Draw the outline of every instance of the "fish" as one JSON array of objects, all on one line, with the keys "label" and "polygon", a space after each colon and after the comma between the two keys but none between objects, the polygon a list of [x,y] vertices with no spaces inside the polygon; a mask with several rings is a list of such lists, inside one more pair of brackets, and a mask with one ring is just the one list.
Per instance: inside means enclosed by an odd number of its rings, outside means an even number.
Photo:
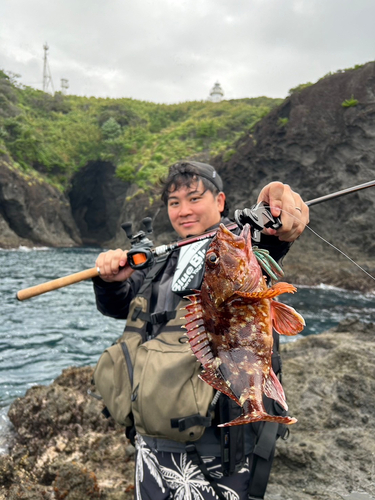
[{"label": "fish", "polygon": [[277,265],[265,250],[260,250],[257,257],[256,249],[252,247],[251,228],[247,223],[238,236],[221,224],[206,253],[205,262],[205,271],[201,288],[188,296],[189,302],[186,307],[185,322],[186,333],[192,351],[202,366],[200,378],[217,390],[232,398],[242,409],[242,415],[229,422],[220,424],[221,427],[239,425],[262,421],[276,422],[289,425],[298,422],[295,418],[283,415],[269,415],[266,411],[263,402],[263,395],[275,400],[283,409],[288,410],[283,388],[272,368],[271,358],[273,350],[273,328],[280,334],[289,336],[298,334],[306,326],[303,317],[291,307],[274,299],[284,293],[293,293],[297,290],[293,285],[283,282],[276,282],[269,287],[262,268],[269,269],[272,264]]}]

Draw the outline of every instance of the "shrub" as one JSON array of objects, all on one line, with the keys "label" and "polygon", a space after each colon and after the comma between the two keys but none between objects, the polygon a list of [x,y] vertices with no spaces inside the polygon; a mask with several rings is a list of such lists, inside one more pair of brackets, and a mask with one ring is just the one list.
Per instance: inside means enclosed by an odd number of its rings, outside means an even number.
[{"label": "shrub", "polygon": [[347,108],[357,106],[359,101],[358,100],[354,98],[353,93],[350,99],[346,99],[342,104],[342,107]]},{"label": "shrub", "polygon": [[289,118],[285,117],[284,118],[280,117],[278,119],[278,126],[280,127],[284,127],[288,124],[289,120]]}]

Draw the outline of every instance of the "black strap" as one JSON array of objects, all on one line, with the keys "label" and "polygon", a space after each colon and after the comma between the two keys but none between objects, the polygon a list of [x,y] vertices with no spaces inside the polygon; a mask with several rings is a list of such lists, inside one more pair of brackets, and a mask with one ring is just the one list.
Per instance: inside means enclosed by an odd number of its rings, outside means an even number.
[{"label": "black strap", "polygon": [[197,425],[205,427],[211,427],[211,416],[204,417],[199,414],[195,414],[182,418],[173,418],[170,420],[172,428],[178,428],[180,432],[182,432],[191,427]]},{"label": "black strap", "polygon": [[171,311],[167,311],[152,313],[143,312],[140,307],[135,307],[132,317],[132,322],[139,318],[143,321],[145,321],[154,325],[166,323],[170,320],[176,317],[176,310]]},{"label": "black strap", "polygon": [[[263,499],[265,494],[272,466],[276,445],[276,441],[280,436],[285,440],[285,435],[288,430],[286,425],[273,422],[262,422],[257,433],[257,438],[253,453],[251,456],[250,467],[250,477],[249,500],[254,500]],[[265,397],[265,408],[268,413],[278,415],[282,414],[286,415],[285,410],[271,399]]]},{"label": "black strap", "polygon": [[215,493],[219,500],[226,500],[224,495],[219,488],[217,483],[214,479],[210,474],[206,466],[196,448],[193,443],[188,443],[186,446],[186,450],[187,456],[192,462],[195,465],[200,469],[205,478],[209,483],[215,492]]},{"label": "black strap", "polygon": [[133,367],[129,351],[128,347],[125,342],[123,342],[119,345],[121,345],[125,359],[128,371],[130,382],[130,386],[132,389],[133,385]]},{"label": "black strap", "polygon": [[145,290],[150,286],[152,282],[163,269],[165,266],[167,262],[168,258],[170,254],[166,254],[166,255],[159,257],[152,268],[150,270],[146,276],[142,285],[138,293],[138,295],[140,295],[144,294]]}]

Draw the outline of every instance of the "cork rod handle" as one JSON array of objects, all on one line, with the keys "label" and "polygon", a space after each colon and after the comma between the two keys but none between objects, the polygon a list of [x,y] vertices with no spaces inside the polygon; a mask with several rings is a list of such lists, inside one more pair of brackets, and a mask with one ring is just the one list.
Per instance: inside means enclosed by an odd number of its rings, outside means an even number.
[{"label": "cork rod handle", "polygon": [[96,267],[89,269],[60,278],[47,282],[28,288],[18,291],[16,295],[17,299],[20,301],[55,290],[78,282],[99,276],[100,272],[99,268]]}]

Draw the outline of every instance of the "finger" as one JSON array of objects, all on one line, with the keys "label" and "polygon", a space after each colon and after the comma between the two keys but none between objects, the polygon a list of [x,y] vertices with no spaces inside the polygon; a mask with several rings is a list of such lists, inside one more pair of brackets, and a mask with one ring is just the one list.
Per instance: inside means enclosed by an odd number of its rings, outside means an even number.
[{"label": "finger", "polygon": [[[293,222],[290,228],[285,224],[280,230],[278,235],[280,240],[285,241],[291,242],[295,240],[301,235],[309,221],[309,209],[305,203],[304,204],[301,199],[301,207],[296,206],[293,210],[291,207],[289,214],[290,214],[290,218]],[[285,210],[283,214],[285,218]]]},{"label": "finger", "polygon": [[271,212],[274,217],[280,216],[283,204],[282,200],[284,195],[285,187],[291,188],[286,185],[280,182],[275,181],[268,184],[262,189],[260,193],[258,198],[258,202],[263,201],[269,205]]},{"label": "finger", "polygon": [[[97,259],[96,264],[100,271],[100,275],[103,279],[107,281],[111,281],[118,275],[120,271],[120,267],[126,267],[127,261],[127,252],[120,249],[115,250],[111,250],[100,254]],[[120,278],[125,279],[121,276],[118,276],[118,281]]]}]

